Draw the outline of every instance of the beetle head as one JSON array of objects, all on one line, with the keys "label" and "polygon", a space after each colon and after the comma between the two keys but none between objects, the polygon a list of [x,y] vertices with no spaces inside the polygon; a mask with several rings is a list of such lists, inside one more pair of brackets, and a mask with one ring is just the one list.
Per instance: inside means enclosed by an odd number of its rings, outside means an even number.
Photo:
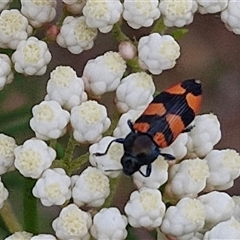
[{"label": "beetle head", "polygon": [[124,175],[125,174],[129,176],[131,175],[140,169],[141,165],[140,163],[139,165],[139,160],[135,157],[133,155],[127,154],[125,153],[121,159],[121,163],[123,168]]}]

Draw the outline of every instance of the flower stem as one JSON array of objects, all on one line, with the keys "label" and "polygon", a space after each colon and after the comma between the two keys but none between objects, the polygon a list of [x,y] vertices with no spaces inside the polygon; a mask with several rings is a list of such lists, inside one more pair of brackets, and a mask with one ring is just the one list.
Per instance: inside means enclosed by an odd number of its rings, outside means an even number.
[{"label": "flower stem", "polygon": [[127,41],[131,42],[131,41],[128,36],[123,33],[121,27],[121,22],[117,22],[117,23],[113,25],[113,27],[112,32],[111,30],[113,36],[118,42]]},{"label": "flower stem", "polygon": [[74,150],[77,144],[77,142],[74,138],[72,133],[69,138],[67,146],[65,152],[63,159],[64,165],[65,163],[68,167],[69,165],[72,160]]},{"label": "flower stem", "polygon": [[157,33],[164,34],[168,28],[165,26],[162,18],[159,18],[154,25],[154,26],[151,32],[153,33]]}]

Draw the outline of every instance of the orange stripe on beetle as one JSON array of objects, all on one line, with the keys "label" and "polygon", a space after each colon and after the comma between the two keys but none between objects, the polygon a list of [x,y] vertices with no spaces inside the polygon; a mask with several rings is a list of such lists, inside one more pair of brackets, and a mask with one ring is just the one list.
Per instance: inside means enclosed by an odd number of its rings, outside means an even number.
[{"label": "orange stripe on beetle", "polygon": [[178,84],[176,85],[175,85],[165,90],[164,92],[167,92],[171,94],[184,94],[186,91],[187,90],[180,85],[182,84]]},{"label": "orange stripe on beetle", "polygon": [[155,143],[157,143],[158,146],[162,148],[167,147],[168,145],[167,140],[166,142],[165,135],[163,133],[159,132],[158,132],[154,135],[153,139]]},{"label": "orange stripe on beetle", "polygon": [[174,139],[184,130],[186,126],[184,124],[180,115],[172,114],[167,114],[166,119],[168,123],[173,135],[173,139]]},{"label": "orange stripe on beetle", "polygon": [[188,93],[186,96],[186,98],[188,105],[194,112],[196,115],[199,112],[201,104],[202,96],[203,95],[196,96],[191,93]]},{"label": "orange stripe on beetle", "polygon": [[150,127],[150,124],[149,124],[145,122],[140,122],[142,123],[134,123],[133,128],[134,126],[134,129],[140,132],[147,132]]},{"label": "orange stripe on beetle", "polygon": [[166,110],[163,103],[151,103],[143,113],[143,115],[159,115],[161,116],[165,114],[166,112]]}]

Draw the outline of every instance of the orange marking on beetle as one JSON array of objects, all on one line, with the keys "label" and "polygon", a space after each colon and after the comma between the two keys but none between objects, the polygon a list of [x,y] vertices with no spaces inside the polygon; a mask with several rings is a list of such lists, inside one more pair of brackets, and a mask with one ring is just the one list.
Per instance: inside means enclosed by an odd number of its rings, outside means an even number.
[{"label": "orange marking on beetle", "polygon": [[156,144],[160,147],[163,148],[168,146],[168,143],[166,142],[165,135],[163,133],[159,132],[158,132],[154,135],[153,139]]},{"label": "orange marking on beetle", "polygon": [[168,122],[168,123],[173,135],[173,136],[174,141],[176,137],[184,130],[186,126],[184,124],[180,115],[171,114],[167,114],[166,119]]},{"label": "orange marking on beetle", "polygon": [[186,88],[185,90],[181,85],[182,84],[177,84],[165,90],[164,92],[167,92],[173,94],[184,94],[186,92]]},{"label": "orange marking on beetle", "polygon": [[147,132],[150,127],[151,126],[147,123],[142,122],[140,123],[134,123],[133,128],[134,126],[134,129],[140,132]]},{"label": "orange marking on beetle", "polygon": [[202,97],[201,95],[197,96],[192,95],[194,94],[189,93],[186,95],[186,99],[189,106],[194,112],[196,115],[199,112],[201,103]]},{"label": "orange marking on beetle", "polygon": [[165,114],[166,112],[166,110],[163,103],[151,103],[146,109],[143,113],[143,115],[159,115],[161,116]]}]

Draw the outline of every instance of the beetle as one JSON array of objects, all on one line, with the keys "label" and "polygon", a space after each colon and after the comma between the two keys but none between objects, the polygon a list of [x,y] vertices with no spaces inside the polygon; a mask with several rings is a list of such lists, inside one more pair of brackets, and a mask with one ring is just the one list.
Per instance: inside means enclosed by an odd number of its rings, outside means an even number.
[{"label": "beetle", "polygon": [[[176,158],[170,154],[161,152],[161,149],[170,145],[177,137],[180,133],[189,131],[193,128],[189,124],[193,121],[200,108],[202,97],[202,89],[200,80],[190,79],[174,85],[165,90],[156,96],[144,111],[140,117],[133,123],[129,120],[127,121],[131,131],[125,138],[118,138],[111,141],[106,149],[104,153],[95,153],[94,156],[101,156],[105,155],[113,142],[115,142],[123,144],[124,154],[121,159],[124,174],[131,175],[137,171],[139,171],[143,176],[148,177],[151,173],[152,163],[160,154],[167,160],[173,160]],[[143,164],[147,166],[145,174],[140,169]]]}]

